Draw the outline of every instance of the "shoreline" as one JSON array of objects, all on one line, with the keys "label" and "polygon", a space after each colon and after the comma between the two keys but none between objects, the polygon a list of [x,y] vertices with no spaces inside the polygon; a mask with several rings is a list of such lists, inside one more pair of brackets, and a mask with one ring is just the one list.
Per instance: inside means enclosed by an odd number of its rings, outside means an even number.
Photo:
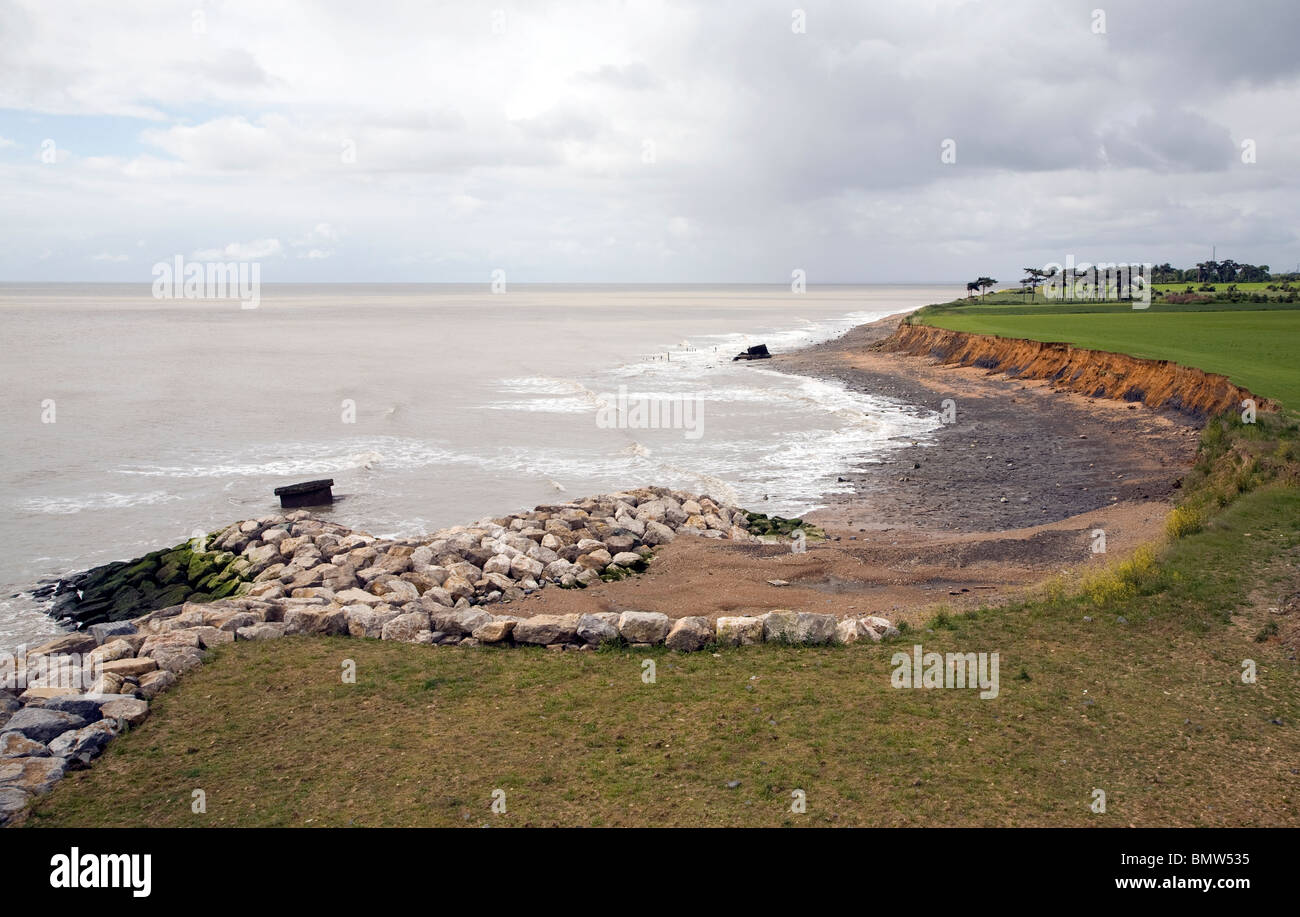
[{"label": "shoreline", "polygon": [[[803,517],[826,531],[829,540],[798,556],[779,546],[675,543],[662,552],[647,572],[626,582],[595,585],[578,593],[543,592],[524,602],[530,613],[588,613],[635,606],[670,616],[754,614],[785,608],[845,615],[870,614],[918,625],[936,605],[966,608],[1012,600],[1049,579],[1105,565],[1108,555],[1123,554],[1161,536],[1171,499],[1197,451],[1200,423],[1179,413],[1054,390],[1049,383],[1013,379],[976,368],[936,364],[923,357],[869,350],[914,310],[906,310],[853,328],[839,337],[761,362],[766,368],[840,382],[853,391],[885,396],[940,412],[944,398],[955,401],[957,418],[926,438],[840,474],[853,493],[824,495],[825,506]],[[1094,531],[1104,531],[1106,552],[1095,551]],[[789,584],[774,588],[772,578]]]},{"label": "shoreline", "polygon": [[[786,545],[682,538],[656,547],[655,563],[636,575],[609,583],[590,577],[581,589],[538,589],[512,597],[507,610],[515,616],[611,613],[631,608],[664,613],[670,618],[746,615],[793,607],[821,613],[886,615],[919,622],[927,608],[940,602],[959,606],[1002,601],[1059,573],[1105,561],[1090,548],[1090,532],[1105,530],[1110,550],[1129,550],[1159,534],[1169,500],[1195,452],[1198,424],[1173,412],[1057,391],[1048,383],[1014,379],[971,367],[937,364],[922,357],[872,349],[902,324],[914,307],[851,328],[839,336],[762,362],[780,372],[840,383],[856,393],[885,396],[940,412],[947,402],[956,408],[954,420],[918,441],[843,471],[839,477],[853,492],[823,494],[824,507],[805,514],[805,521],[824,530],[828,539],[806,554],[792,554]],[[398,544],[428,542],[437,532],[411,538],[375,540]]]}]

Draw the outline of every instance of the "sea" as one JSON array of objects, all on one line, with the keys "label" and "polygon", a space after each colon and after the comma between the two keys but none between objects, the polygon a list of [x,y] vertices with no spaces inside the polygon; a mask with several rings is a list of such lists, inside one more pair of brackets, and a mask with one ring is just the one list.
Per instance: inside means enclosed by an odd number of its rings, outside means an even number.
[{"label": "sea", "polygon": [[515,285],[498,292],[485,285],[381,284],[263,285],[255,305],[228,298],[158,299],[148,284],[0,284],[0,378],[0,653],[47,638],[59,629],[28,591],[41,580],[173,545],[231,522],[277,512],[276,486],[332,477],[336,501],[322,516],[379,536],[410,536],[509,512],[649,484],[704,493],[763,512],[799,516],[847,486],[836,479],[848,469],[883,460],[897,446],[926,439],[940,424],[932,406],[910,405],[829,381],[777,372],[761,361],[732,361],[737,352],[761,343],[777,354],[836,337],[855,325],[952,297],[955,288],[941,284],[790,287],[753,285],[673,286]]}]

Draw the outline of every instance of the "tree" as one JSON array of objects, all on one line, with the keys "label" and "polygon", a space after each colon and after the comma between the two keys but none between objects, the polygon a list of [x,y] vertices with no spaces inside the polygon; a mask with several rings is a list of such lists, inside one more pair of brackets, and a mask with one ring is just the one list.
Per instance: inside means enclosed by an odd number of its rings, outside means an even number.
[{"label": "tree", "polygon": [[976,281],[971,281],[966,284],[967,296],[969,298],[973,297],[974,293],[979,287],[979,283]]},{"label": "tree", "polygon": [[998,281],[995,279],[984,276],[982,276],[975,281],[976,286],[981,290],[981,296],[982,300],[986,296],[988,289],[994,286]]},{"label": "tree", "polygon": [[1035,268],[1027,267],[1023,269],[1026,275],[1021,282],[1023,286],[1027,287],[1031,298],[1032,299],[1036,293],[1037,288],[1044,283],[1047,276],[1047,271]]}]

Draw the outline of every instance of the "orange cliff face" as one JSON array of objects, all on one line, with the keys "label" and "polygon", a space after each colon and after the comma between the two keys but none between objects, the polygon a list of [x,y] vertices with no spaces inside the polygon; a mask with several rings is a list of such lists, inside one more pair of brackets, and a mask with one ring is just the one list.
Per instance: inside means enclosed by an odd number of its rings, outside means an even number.
[{"label": "orange cliff face", "polygon": [[1166,361],[1143,359],[1121,354],[1079,348],[1066,343],[1044,342],[951,331],[930,326],[902,323],[892,336],[874,345],[874,349],[921,356],[928,355],[943,363],[975,366],[1021,378],[1047,380],[1060,388],[1094,397],[1141,402],[1151,408],[1166,407],[1201,417],[1241,408],[1243,400],[1252,399],[1259,410],[1277,410],[1276,402],[1257,396],[1220,375]]}]

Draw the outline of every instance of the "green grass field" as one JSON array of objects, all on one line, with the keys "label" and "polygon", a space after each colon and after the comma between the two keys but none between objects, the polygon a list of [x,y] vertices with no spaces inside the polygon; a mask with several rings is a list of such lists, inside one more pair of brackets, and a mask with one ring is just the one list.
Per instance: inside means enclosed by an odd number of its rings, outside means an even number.
[{"label": "green grass field", "polygon": [[1129,354],[1145,358],[1166,360],[1223,374],[1260,396],[1276,399],[1289,407],[1300,405],[1300,309],[1241,309],[1206,311],[1155,305],[1149,310],[1135,310],[1122,304],[1087,313],[1075,313],[1019,310],[1013,305],[992,305],[1000,311],[975,311],[979,306],[925,312],[918,321],[952,330],[1042,341],[1066,342],[1081,347]]}]

